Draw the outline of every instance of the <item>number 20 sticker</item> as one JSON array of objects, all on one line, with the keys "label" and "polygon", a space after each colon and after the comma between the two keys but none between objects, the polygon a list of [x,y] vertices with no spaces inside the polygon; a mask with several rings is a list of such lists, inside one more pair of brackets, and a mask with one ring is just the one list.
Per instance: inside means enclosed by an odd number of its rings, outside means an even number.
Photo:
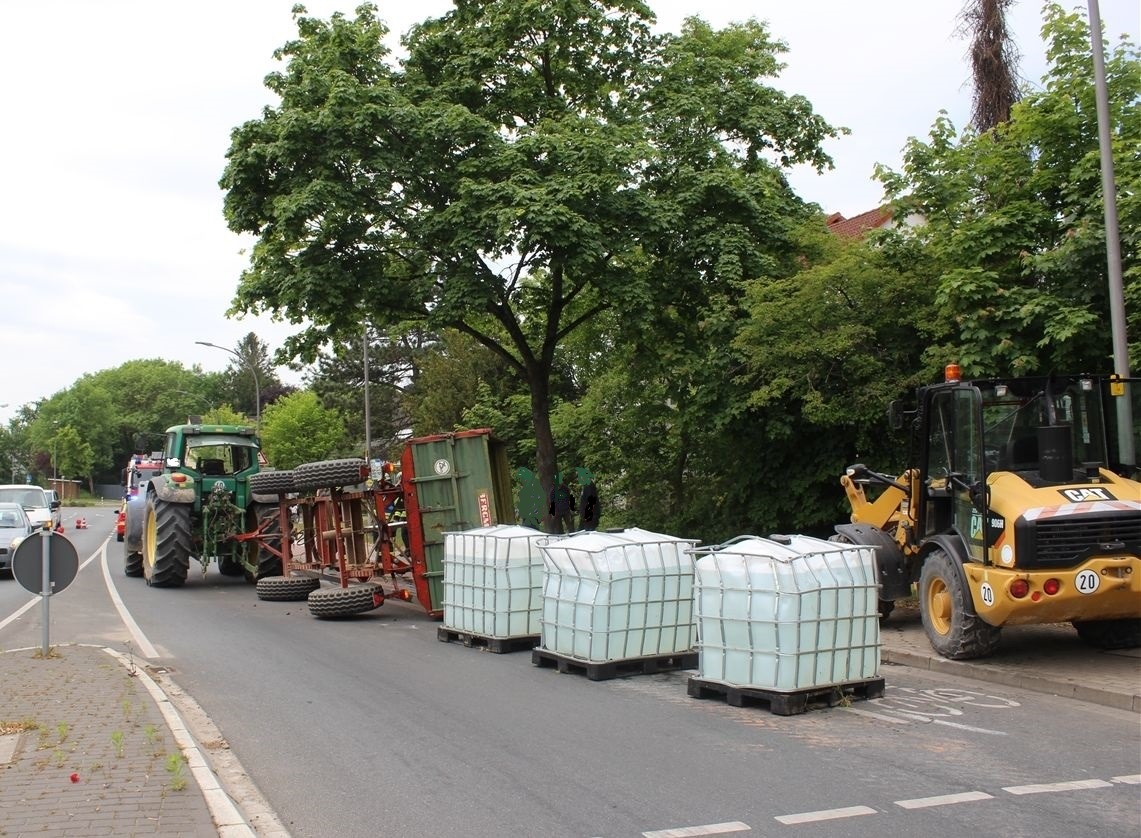
[{"label": "number 20 sticker", "polygon": [[1096,592],[1100,584],[1100,579],[1097,573],[1092,570],[1084,570],[1079,572],[1075,578],[1075,584],[1079,593],[1088,595]]},{"label": "number 20 sticker", "polygon": [[981,586],[980,591],[982,602],[987,606],[994,606],[995,596],[994,591],[992,587],[989,583],[984,582]]}]

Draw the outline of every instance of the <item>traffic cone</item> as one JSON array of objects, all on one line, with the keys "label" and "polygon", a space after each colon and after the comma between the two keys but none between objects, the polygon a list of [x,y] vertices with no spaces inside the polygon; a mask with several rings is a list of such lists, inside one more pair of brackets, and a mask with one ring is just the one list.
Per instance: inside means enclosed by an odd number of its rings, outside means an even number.
[{"label": "traffic cone", "polygon": [[55,529],[55,533],[60,534],[64,534],[65,530],[61,522]]},{"label": "traffic cone", "polygon": [[87,524],[85,518],[80,517],[76,519],[75,528],[78,529],[87,529]]}]

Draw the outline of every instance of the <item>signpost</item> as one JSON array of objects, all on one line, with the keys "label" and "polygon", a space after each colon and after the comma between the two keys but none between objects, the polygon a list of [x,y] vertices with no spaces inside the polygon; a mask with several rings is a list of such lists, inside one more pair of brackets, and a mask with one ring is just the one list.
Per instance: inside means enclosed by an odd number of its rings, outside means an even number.
[{"label": "signpost", "polygon": [[46,657],[50,652],[49,626],[50,622],[49,600],[52,595],[66,589],[76,577],[79,565],[77,552],[73,544],[64,536],[53,533],[49,528],[28,536],[18,547],[12,557],[11,569],[14,577],[28,592],[41,594],[42,600],[43,627],[41,652]]}]

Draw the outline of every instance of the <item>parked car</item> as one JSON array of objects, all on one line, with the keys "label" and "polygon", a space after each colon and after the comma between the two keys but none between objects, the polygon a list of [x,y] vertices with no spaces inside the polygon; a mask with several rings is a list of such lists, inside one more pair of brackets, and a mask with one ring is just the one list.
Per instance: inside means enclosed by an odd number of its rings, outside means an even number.
[{"label": "parked car", "polygon": [[49,503],[49,507],[52,511],[52,527],[57,528],[61,525],[62,519],[62,515],[61,508],[62,504],[56,491],[51,489],[45,489],[44,493]]},{"label": "parked car", "polygon": [[10,571],[12,556],[21,540],[34,531],[35,527],[19,503],[11,502],[0,502],[0,570]]},{"label": "parked car", "polygon": [[127,506],[126,502],[123,502],[117,515],[116,528],[116,541],[121,542],[125,541],[126,522]]},{"label": "parked car", "polygon": [[57,500],[53,501],[49,500],[44,489],[38,486],[29,484],[8,484],[0,486],[0,502],[8,502],[20,504],[35,527],[42,528],[48,521],[52,527],[56,526],[56,515],[61,503]]}]

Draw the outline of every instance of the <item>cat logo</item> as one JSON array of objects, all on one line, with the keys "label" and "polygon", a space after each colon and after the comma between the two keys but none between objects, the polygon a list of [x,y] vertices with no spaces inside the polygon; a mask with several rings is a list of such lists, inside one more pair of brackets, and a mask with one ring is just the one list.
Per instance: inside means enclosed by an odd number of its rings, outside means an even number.
[{"label": "cat logo", "polygon": [[1095,501],[1107,501],[1116,499],[1110,492],[1103,488],[1089,487],[1085,488],[1077,488],[1060,490],[1062,495],[1070,501],[1074,503],[1090,502]]}]

